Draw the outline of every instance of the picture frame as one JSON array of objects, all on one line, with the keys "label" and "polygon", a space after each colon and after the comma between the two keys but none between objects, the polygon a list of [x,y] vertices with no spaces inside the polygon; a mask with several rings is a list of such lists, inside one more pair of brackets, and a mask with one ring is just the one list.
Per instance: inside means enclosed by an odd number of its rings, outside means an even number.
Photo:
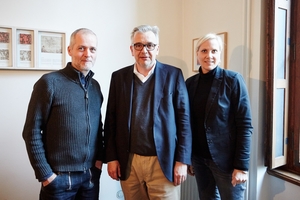
[{"label": "picture frame", "polygon": [[34,37],[34,30],[16,29],[16,68],[32,68],[35,66],[34,63],[34,44],[35,46]]},{"label": "picture frame", "polygon": [[37,67],[40,69],[47,69],[54,70],[63,68],[65,65],[66,46],[65,45],[65,33],[57,32],[39,31],[38,34],[38,41],[37,56],[38,62]]},{"label": "picture frame", "polygon": [[11,70],[46,70],[48,71],[61,69],[65,67],[66,61],[66,36],[65,32],[55,31],[42,30],[27,28],[9,27],[0,25],[0,69]]},{"label": "picture frame", "polygon": [[[220,62],[219,66],[225,69],[227,69],[227,43],[228,33],[226,32],[221,32],[216,34],[221,37],[221,38],[223,42],[223,50],[221,54],[221,64]],[[200,38],[194,38],[192,41],[192,71],[195,72],[199,72],[199,70],[200,64],[198,62],[196,52],[196,46],[199,39]]]},{"label": "picture frame", "polygon": [[8,27],[0,27],[0,68],[5,67],[12,67],[13,63],[13,59],[12,42],[12,28]]}]

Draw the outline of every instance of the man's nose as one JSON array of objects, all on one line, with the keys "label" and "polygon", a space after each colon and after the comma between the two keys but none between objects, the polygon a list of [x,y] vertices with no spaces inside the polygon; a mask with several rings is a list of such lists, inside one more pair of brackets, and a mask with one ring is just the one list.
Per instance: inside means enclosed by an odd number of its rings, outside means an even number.
[{"label": "man's nose", "polygon": [[90,49],[86,48],[84,52],[84,55],[88,57],[92,54],[91,53]]}]

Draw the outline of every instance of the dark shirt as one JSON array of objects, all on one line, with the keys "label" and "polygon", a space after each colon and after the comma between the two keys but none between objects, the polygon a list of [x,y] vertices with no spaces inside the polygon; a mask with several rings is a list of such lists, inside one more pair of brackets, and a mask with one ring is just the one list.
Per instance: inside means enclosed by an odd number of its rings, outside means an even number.
[{"label": "dark shirt", "polygon": [[76,70],[76,71],[80,73],[80,81],[82,85],[86,90],[87,88],[87,84],[89,79],[92,75],[91,76],[92,72],[90,70],[89,73],[85,76],[80,72]]},{"label": "dark shirt", "polygon": [[210,159],[211,157],[208,146],[207,141],[204,124],[205,120],[205,113],[208,96],[210,91],[215,74],[215,69],[205,74],[204,75],[200,67],[199,73],[200,71],[200,76],[196,91],[196,93],[192,103],[193,103],[193,108],[195,108],[191,110],[192,114],[192,116],[197,124],[195,127],[195,132],[193,135],[193,139],[194,143],[193,148],[193,153],[200,156],[204,158]]}]

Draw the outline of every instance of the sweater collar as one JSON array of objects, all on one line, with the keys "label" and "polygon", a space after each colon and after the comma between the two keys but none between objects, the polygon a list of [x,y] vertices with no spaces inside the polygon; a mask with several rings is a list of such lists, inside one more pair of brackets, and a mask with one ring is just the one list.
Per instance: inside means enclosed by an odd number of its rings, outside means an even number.
[{"label": "sweater collar", "polygon": [[219,67],[218,66],[216,67],[207,73],[205,75],[202,71],[202,70],[201,66],[199,69],[199,73],[201,78],[211,78],[215,76],[217,70],[215,70]]},{"label": "sweater collar", "polygon": [[[71,62],[68,62],[65,68],[61,70],[61,72],[71,79],[76,82],[80,82],[78,83],[82,82],[80,81],[82,73],[76,69],[72,66]],[[89,82],[93,76],[95,74],[90,70],[86,77],[85,78],[86,82]]]}]

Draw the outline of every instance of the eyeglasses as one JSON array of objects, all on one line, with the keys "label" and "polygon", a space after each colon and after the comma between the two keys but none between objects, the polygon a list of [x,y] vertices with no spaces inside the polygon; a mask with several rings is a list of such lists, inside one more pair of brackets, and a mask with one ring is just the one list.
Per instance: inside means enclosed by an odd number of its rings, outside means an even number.
[{"label": "eyeglasses", "polygon": [[143,49],[145,46],[147,50],[150,51],[154,50],[157,45],[158,44],[149,43],[145,44],[141,43],[136,43],[131,46],[133,46],[135,50],[139,51],[143,50]]}]

